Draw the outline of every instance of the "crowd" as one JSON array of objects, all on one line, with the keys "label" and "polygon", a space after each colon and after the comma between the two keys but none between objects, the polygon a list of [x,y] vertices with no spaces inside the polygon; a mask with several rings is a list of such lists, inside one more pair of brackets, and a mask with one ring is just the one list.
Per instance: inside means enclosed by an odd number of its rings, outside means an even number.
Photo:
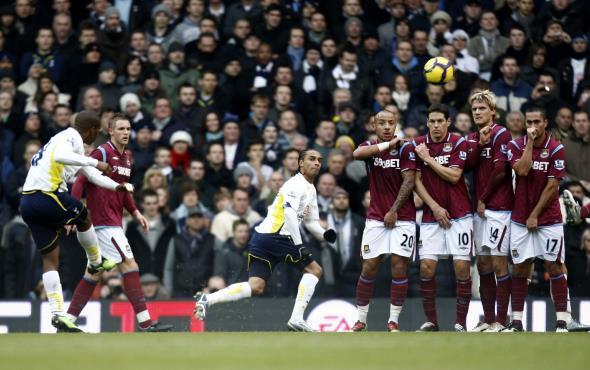
[{"label": "crowd", "polygon": [[[319,150],[325,161],[316,185],[321,222],[339,233],[336,243],[319,242],[302,229],[305,243],[325,270],[316,295],[353,297],[361,266],[360,243],[369,200],[365,164],[352,158],[353,149],[373,136],[372,117],[384,108],[396,115],[398,137],[412,138],[425,133],[427,107],[438,102],[450,105],[455,133],[466,135],[474,130],[468,98],[475,89],[490,89],[498,96],[498,123],[505,124],[515,139],[524,133],[524,108],[537,105],[546,108],[552,135],[565,145],[567,179],[562,184],[585,204],[590,201],[590,83],[588,2],[580,0],[451,0],[260,0],[123,0],[47,1],[21,0],[0,7],[0,277],[0,299],[43,298],[40,257],[19,212],[20,193],[33,156],[54,134],[70,126],[75,113],[84,110],[99,113],[104,127],[87,153],[108,140],[107,124],[114,113],[122,112],[132,123],[132,140],[128,148],[133,160],[132,176],[137,204],[151,225],[147,235],[136,221],[125,222],[126,235],[140,268],[142,286],[148,299],[186,298],[203,288],[212,292],[247,278],[247,243],[253,227],[263,218],[282,184],[298,170],[298,151],[308,148]],[[590,296],[590,228],[585,224],[565,226],[566,261],[571,296]],[[74,237],[63,234],[60,272],[65,292],[71,292],[84,272],[86,255]],[[421,71],[428,58],[441,55],[455,66],[455,79],[442,86],[427,84]],[[294,296],[299,279],[298,272],[284,265],[275,270],[267,294],[273,296]],[[124,299],[119,275],[109,272],[95,291],[94,298]],[[450,261],[441,261],[437,273],[439,295],[454,296],[454,278]],[[533,276],[529,293],[547,295],[548,279],[540,265]],[[382,268],[375,295],[389,295],[389,270]],[[409,273],[410,282],[418,282],[418,265],[412,264]],[[418,296],[418,284],[410,284],[409,296]],[[418,210],[422,202],[415,196]]]}]

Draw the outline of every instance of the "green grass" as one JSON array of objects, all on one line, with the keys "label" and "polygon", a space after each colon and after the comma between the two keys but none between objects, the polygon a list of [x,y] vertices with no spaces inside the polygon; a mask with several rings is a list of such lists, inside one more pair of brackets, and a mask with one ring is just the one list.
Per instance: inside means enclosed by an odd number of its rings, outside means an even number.
[{"label": "green grass", "polygon": [[144,334],[74,334],[52,335],[30,334],[9,334],[0,336],[0,368],[4,370],[35,369],[89,369],[140,370],[157,369],[165,370],[188,369],[194,370],[207,369],[356,369],[424,369],[433,370],[450,369],[537,370],[546,369],[590,369],[590,333],[570,333],[566,334],[546,333],[477,334],[471,333],[364,333],[174,333]]}]

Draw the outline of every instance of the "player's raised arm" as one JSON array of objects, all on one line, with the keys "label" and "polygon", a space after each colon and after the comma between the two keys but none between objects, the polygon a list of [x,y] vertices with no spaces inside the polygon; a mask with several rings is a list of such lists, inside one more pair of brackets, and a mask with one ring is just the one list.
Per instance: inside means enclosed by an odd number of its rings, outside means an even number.
[{"label": "player's raised arm", "polygon": [[419,158],[423,160],[435,173],[446,181],[450,183],[455,184],[459,181],[463,172],[463,168],[459,167],[447,167],[437,162],[435,158],[431,157],[427,146],[425,144],[421,144],[416,147],[415,151]]},{"label": "player's raised arm", "polygon": [[529,127],[531,128],[527,128],[527,142],[522,153],[521,157],[514,162],[512,166],[518,176],[527,176],[531,168],[532,162],[532,156],[534,141],[537,135],[537,130],[533,127]]},{"label": "player's raised arm", "polygon": [[133,186],[128,183],[118,183],[106,176],[103,176],[101,172],[97,168],[89,166],[84,166],[80,169],[89,180],[89,181],[98,186],[109,190],[121,192],[133,192]]},{"label": "player's raised arm", "polygon": [[370,144],[368,141],[365,145],[361,144],[353,153],[354,160],[365,160],[377,155],[382,152],[387,150],[391,150],[398,146],[398,144],[404,141],[403,139],[396,137],[395,136],[392,140],[373,144]]}]

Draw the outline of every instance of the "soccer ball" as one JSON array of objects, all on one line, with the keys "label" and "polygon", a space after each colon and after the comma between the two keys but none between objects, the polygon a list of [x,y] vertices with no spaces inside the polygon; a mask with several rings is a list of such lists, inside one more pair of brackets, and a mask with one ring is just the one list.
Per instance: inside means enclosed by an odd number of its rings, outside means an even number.
[{"label": "soccer ball", "polygon": [[424,66],[424,74],[427,81],[432,84],[445,84],[453,78],[454,73],[454,69],[453,65],[449,61],[449,60],[443,57],[436,57],[428,60]]}]

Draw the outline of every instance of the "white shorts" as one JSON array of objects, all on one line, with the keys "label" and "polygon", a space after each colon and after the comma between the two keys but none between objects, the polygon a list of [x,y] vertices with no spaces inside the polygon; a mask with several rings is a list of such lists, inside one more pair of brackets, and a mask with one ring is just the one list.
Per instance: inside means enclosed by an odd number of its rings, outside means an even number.
[{"label": "white shorts", "polygon": [[437,223],[421,224],[420,231],[419,254],[421,260],[425,258],[438,260],[438,257],[452,255],[455,260],[469,260],[473,253],[474,246],[473,241],[473,217],[469,215],[459,219],[451,220],[451,226],[448,230],[443,228]]},{"label": "white shorts", "polygon": [[98,227],[96,231],[98,242],[102,255],[106,258],[116,262],[117,263],[121,263],[124,258],[127,259],[134,258],[131,248],[123,230],[121,227]]},{"label": "white shorts", "polygon": [[501,211],[485,210],[485,219],[475,213],[473,223],[474,235],[474,239],[476,247],[476,254],[486,256],[508,256],[510,247],[510,224],[511,212],[507,211]]},{"label": "white shorts", "polygon": [[558,261],[562,263],[565,261],[564,234],[563,225],[559,224],[539,227],[536,231],[529,231],[526,226],[513,222],[512,221],[510,230],[511,250],[512,259],[514,264],[522,263],[528,259],[537,257],[546,261]]},{"label": "white shorts", "polygon": [[384,254],[395,254],[404,257],[411,257],[415,248],[416,236],[416,226],[414,222],[408,221],[398,221],[393,229],[389,229],[384,226],[384,222],[380,221],[367,219],[362,238],[361,255],[363,259],[368,259],[375,258]]}]

